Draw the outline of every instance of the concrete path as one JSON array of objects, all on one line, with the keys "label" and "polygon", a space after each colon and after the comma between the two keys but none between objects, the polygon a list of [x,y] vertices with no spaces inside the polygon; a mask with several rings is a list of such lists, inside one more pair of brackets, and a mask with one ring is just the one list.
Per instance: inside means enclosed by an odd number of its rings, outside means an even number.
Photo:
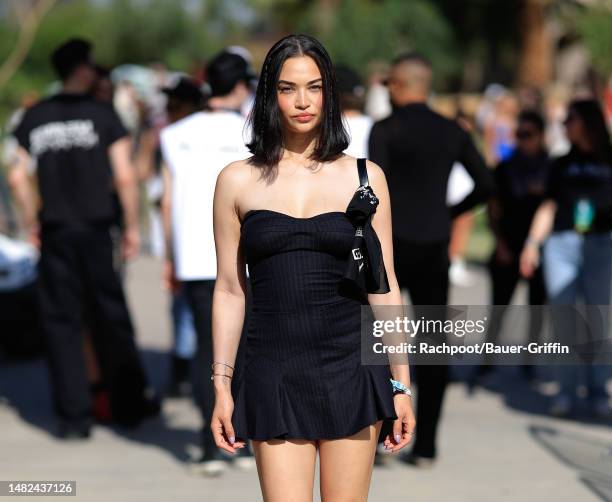
[{"label": "concrete path", "polygon": [[[578,502],[612,500],[612,427],[608,424],[591,420],[585,415],[575,420],[554,420],[545,415],[550,385],[531,388],[514,367],[501,367],[484,386],[470,394],[463,383],[456,381],[448,389],[439,439],[439,460],[432,470],[416,470],[389,456],[386,465],[374,468],[370,501],[499,501]],[[243,502],[262,501],[256,471],[244,472],[234,468],[218,478],[206,479],[191,474],[187,467],[188,459],[197,455],[199,415],[189,401],[177,399],[165,401],[162,418],[149,421],[138,430],[129,432],[96,425],[91,442],[65,444],[51,436],[54,424],[50,410],[45,368],[39,360],[26,363],[0,363],[0,480],[77,480],[77,500],[92,502],[169,502]],[[128,268],[128,291],[138,329],[138,338],[148,370],[156,387],[163,387],[167,366],[167,352],[171,344],[167,300],[159,288],[160,264],[151,258],[141,258]],[[451,302],[457,304],[487,304],[487,283],[483,271],[472,267],[477,282],[470,288],[453,288]],[[19,497],[25,501],[34,497]]]}]

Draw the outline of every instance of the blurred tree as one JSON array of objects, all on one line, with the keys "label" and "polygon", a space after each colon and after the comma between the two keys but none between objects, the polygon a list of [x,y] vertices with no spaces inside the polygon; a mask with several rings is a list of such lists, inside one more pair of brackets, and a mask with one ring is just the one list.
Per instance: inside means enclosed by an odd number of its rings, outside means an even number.
[{"label": "blurred tree", "polygon": [[[521,39],[517,83],[535,85],[542,88],[554,78],[554,63],[555,47],[561,32],[573,32],[581,25],[575,21],[584,18],[585,11],[591,13],[596,11],[586,8],[598,4],[602,5],[610,0],[521,0],[520,13],[520,29]],[[593,23],[595,19],[588,19],[585,25],[585,29]]]},{"label": "blurred tree", "polygon": [[460,69],[453,75],[447,86],[452,91],[479,91],[488,83],[497,82],[510,85],[515,73],[517,55],[516,51],[519,41],[519,0],[431,0],[438,8],[447,20],[452,30],[453,44],[458,55]]},{"label": "blurred tree", "polygon": [[16,43],[13,49],[8,55],[0,67],[0,91],[19,68],[27,56],[35,37],[37,31],[43,18],[53,5],[56,0],[34,0],[30,1],[24,0],[16,1],[14,0],[9,2],[9,7],[11,7],[18,24],[19,31]]},{"label": "blurred tree", "polygon": [[[42,93],[55,78],[49,63],[49,56],[52,49],[67,39],[75,36],[87,38],[94,42],[96,59],[110,67],[123,63],[148,64],[154,62],[162,62],[174,70],[186,70],[202,63],[203,58],[208,57],[228,43],[246,43],[250,34],[244,27],[244,22],[237,11],[244,2],[237,0],[54,0],[55,4],[31,38],[31,44],[18,71],[14,72],[0,95],[0,122],[19,101],[22,94],[31,91]],[[8,59],[20,36],[18,26],[17,11],[6,8],[5,3],[0,6],[0,62]],[[37,2],[42,4],[51,0],[13,0],[24,12],[33,13],[24,8]]]},{"label": "blurred tree", "polygon": [[517,78],[518,83],[536,86],[541,88],[551,80],[553,68],[553,36],[550,29],[550,22],[546,14],[547,7],[555,2],[552,0],[523,0],[520,13],[521,31],[521,43]]},{"label": "blurred tree", "polygon": [[276,31],[277,36],[292,32],[304,32],[317,36],[326,47],[336,62],[346,64],[365,75],[367,62],[379,60],[388,61],[400,52],[414,50],[422,53],[433,61],[438,83],[443,84],[453,72],[459,71],[461,63],[453,41],[452,30],[448,22],[431,1],[423,0],[250,0],[250,4],[260,15],[260,32]]},{"label": "blurred tree", "polygon": [[[199,19],[201,12],[189,13],[180,2],[161,0],[150,0],[138,3],[130,0],[111,0],[108,8],[103,11],[99,23],[105,34],[98,28],[96,40],[96,54],[99,59],[111,65],[127,63],[141,63],[162,62],[174,68],[186,68],[194,57],[200,57],[207,41],[203,30],[197,26],[194,18]],[[107,29],[112,26],[112,30]]]},{"label": "blurred tree", "polygon": [[[173,69],[186,70],[229,43],[247,45],[259,61],[272,42],[288,32],[310,32],[321,39],[336,61],[347,64],[364,74],[367,63],[373,60],[388,61],[400,51],[417,50],[432,59],[436,72],[436,88],[441,91],[480,90],[487,83],[496,81],[510,86],[518,80],[544,82],[550,74],[550,45],[546,42],[543,28],[552,20],[565,30],[580,36],[590,50],[595,66],[603,73],[609,73],[612,59],[608,56],[612,33],[608,0],[4,0],[0,5],[0,60],[10,67],[23,58],[18,71],[0,70],[0,81],[8,81],[0,95],[0,120],[7,107],[13,107],[22,93],[31,90],[41,91],[54,78],[48,62],[50,50],[69,37],[80,36],[92,39],[96,46],[96,57],[107,66],[128,62],[139,64],[162,62]],[[20,30],[15,11],[6,6],[19,5],[22,12],[29,12],[23,6],[46,5],[55,4],[37,29]],[[10,54],[18,46],[22,56],[16,58]],[[30,51],[24,50],[31,43]]]},{"label": "blurred tree", "polygon": [[612,48],[612,2],[597,2],[592,9],[585,9],[577,18],[577,30],[590,52],[594,67],[604,76],[612,76],[612,57],[610,53]]}]

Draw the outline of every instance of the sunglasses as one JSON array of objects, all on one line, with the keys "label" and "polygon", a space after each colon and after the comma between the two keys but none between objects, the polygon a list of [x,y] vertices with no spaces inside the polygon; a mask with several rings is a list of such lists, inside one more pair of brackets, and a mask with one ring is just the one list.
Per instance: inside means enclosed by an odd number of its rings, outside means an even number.
[{"label": "sunglasses", "polygon": [[523,140],[530,139],[536,136],[536,132],[535,132],[531,130],[524,130],[518,129],[520,130],[517,130],[515,135],[518,140]]},{"label": "sunglasses", "polygon": [[388,77],[382,80],[381,81],[382,85],[386,87],[387,87],[392,84],[397,84],[402,85],[403,83],[402,81],[392,77]]}]

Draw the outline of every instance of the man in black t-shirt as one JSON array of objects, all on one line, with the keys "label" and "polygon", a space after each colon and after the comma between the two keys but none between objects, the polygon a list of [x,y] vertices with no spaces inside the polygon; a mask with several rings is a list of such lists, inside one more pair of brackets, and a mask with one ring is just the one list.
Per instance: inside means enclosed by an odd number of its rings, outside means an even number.
[{"label": "man in black t-shirt", "polygon": [[[60,419],[60,437],[84,438],[89,436],[91,406],[82,347],[82,316],[87,311],[101,334],[94,340],[103,377],[109,388],[113,413],[117,420],[126,424],[139,422],[144,408],[137,409],[140,399],[144,407],[146,380],[134,341],[132,324],[121,285],[114,269],[110,229],[116,214],[113,198],[113,185],[118,192],[125,219],[123,251],[126,258],[135,257],[139,249],[139,234],[137,216],[137,186],[130,160],[130,139],[112,107],[95,100],[88,94],[96,78],[89,42],[74,38],[61,46],[53,53],[52,64],[62,82],[62,90],[29,109],[13,133],[19,144],[11,172],[11,183],[31,239],[40,246],[39,291],[55,409]],[[30,180],[36,178],[40,204],[38,218]]]}]

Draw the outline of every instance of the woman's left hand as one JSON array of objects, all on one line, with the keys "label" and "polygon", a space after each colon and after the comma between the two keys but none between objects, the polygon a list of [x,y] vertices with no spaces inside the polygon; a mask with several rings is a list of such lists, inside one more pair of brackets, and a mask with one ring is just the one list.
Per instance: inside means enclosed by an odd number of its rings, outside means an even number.
[{"label": "woman's left hand", "polygon": [[412,404],[412,397],[405,394],[399,393],[394,395],[394,402],[396,414],[399,417],[394,421],[392,435],[387,435],[384,441],[385,448],[391,452],[396,452],[400,450],[405,446],[412,441],[416,425]]}]

